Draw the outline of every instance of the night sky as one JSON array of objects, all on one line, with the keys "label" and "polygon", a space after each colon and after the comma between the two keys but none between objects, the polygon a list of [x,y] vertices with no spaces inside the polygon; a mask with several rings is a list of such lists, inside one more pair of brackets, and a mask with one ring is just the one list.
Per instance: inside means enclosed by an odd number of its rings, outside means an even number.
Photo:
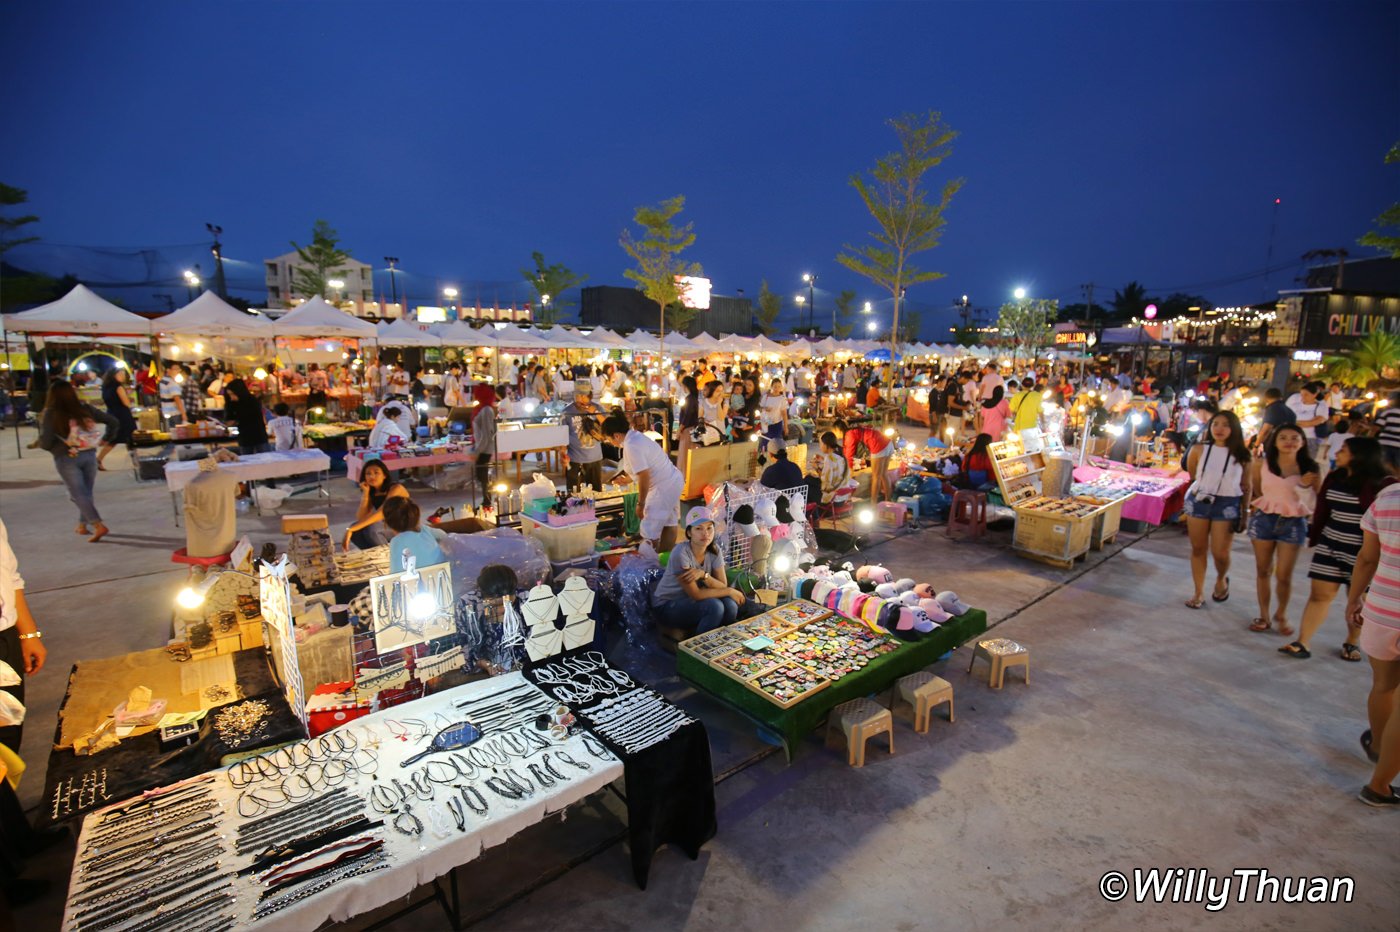
[{"label": "night sky", "polygon": [[528,296],[517,272],[536,249],[603,284],[628,285],[618,236],[636,206],[683,193],[699,239],[691,252],[721,294],[756,294],[763,277],[791,301],[805,270],[817,273],[819,317],[841,287],[878,300],[876,289],[834,263],[842,242],[860,242],[872,224],[846,179],[894,146],[884,120],[904,111],[938,110],[961,137],[931,181],[964,176],[940,247],[918,261],[948,277],[910,290],[928,339],[947,339],[948,307],[962,296],[993,309],[1022,284],[1035,296],[1081,301],[1080,283],[1096,281],[1100,303],[1133,278],[1160,296],[1180,288],[1222,305],[1259,301],[1292,284],[1297,266],[1266,276],[1275,198],[1279,197],[1272,263],[1293,264],[1307,249],[1347,247],[1356,256],[1373,254],[1354,242],[1400,191],[1400,170],[1381,161],[1400,133],[1400,4],[1114,3],[778,3],[6,3],[0,21],[8,128],[0,180],[27,189],[44,244],[11,250],[10,263],[125,286],[102,289],[138,310],[164,307],[158,291],[186,301],[179,270],[198,260],[209,271],[205,222],[224,228],[232,292],[261,304],[262,261],[306,240],[317,217],[331,221],[354,256],[382,268],[384,255],[400,257],[412,303],[428,303],[448,283],[488,302]]}]

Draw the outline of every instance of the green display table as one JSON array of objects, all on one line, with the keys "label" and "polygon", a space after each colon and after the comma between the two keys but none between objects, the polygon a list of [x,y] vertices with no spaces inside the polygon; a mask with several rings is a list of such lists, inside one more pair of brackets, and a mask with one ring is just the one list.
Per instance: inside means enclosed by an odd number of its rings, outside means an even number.
[{"label": "green display table", "polygon": [[685,680],[781,736],[789,762],[797,741],[818,727],[831,709],[843,702],[887,689],[900,677],[923,669],[954,648],[985,632],[987,627],[986,611],[972,608],[963,615],[949,621],[918,640],[902,643],[899,649],[876,659],[859,672],[844,677],[806,699],[785,710],[696,657],[681,651],[676,656],[678,673]]}]

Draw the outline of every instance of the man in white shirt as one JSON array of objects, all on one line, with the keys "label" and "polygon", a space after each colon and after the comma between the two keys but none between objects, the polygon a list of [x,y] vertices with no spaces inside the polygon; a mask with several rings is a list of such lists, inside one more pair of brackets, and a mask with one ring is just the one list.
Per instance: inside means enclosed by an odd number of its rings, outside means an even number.
[{"label": "man in white shirt", "polygon": [[1317,452],[1318,442],[1316,427],[1326,422],[1331,414],[1327,404],[1319,397],[1324,388],[1320,382],[1309,382],[1302,386],[1299,392],[1293,394],[1284,403],[1295,413],[1297,426],[1301,428],[1307,440],[1309,451],[1315,458]]},{"label": "man in white shirt", "polygon": [[165,364],[163,379],[159,381],[158,389],[162,413],[168,423],[172,425],[187,422],[187,418],[183,398],[183,378],[182,368],[178,362],[169,362]]},{"label": "man in white shirt", "polygon": [[602,424],[602,432],[609,442],[622,449],[622,470],[636,481],[638,493],[637,515],[641,523],[640,534],[658,553],[669,552],[678,539],[679,504],[684,485],[684,478],[663,449],[651,438],[632,428],[624,415],[616,414],[608,417]]},{"label": "man in white shirt", "polygon": [[847,363],[842,369],[841,382],[842,389],[847,391],[854,390],[857,385],[857,371],[855,365],[851,363]]},{"label": "man in white shirt", "polygon": [[1005,392],[1005,384],[995,365],[989,362],[983,368],[978,390],[980,400],[989,400],[997,387],[1002,387]]},{"label": "man in white shirt", "polygon": [[[46,658],[46,650],[25,598],[25,583],[19,572],[17,560],[9,543],[7,530],[4,521],[0,519],[0,660],[9,665],[19,677],[20,683],[2,688],[22,704],[24,699],[24,677],[38,673],[43,668]],[[18,754],[23,725],[0,727],[0,743]]]},{"label": "man in white shirt", "polygon": [[813,372],[805,361],[796,370],[794,374],[794,383],[797,391],[810,392],[813,388]]}]

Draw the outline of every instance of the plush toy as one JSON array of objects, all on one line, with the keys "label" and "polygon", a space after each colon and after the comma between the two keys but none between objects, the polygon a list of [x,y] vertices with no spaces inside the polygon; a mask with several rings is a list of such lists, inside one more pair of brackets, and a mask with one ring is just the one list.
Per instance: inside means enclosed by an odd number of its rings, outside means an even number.
[{"label": "plush toy", "polygon": [[971,609],[971,606],[964,602],[953,591],[944,591],[937,594],[936,599],[943,607],[947,611],[954,616],[961,616]]}]

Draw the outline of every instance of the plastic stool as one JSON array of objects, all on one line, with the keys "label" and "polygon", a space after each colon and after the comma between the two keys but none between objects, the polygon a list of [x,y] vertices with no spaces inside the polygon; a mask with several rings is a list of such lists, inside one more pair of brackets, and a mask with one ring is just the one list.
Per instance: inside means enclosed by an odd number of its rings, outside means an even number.
[{"label": "plastic stool", "polygon": [[966,531],[973,540],[979,539],[986,531],[986,519],[987,497],[985,492],[969,490],[957,490],[953,496],[945,536],[952,537],[955,531]]},{"label": "plastic stool", "polygon": [[192,557],[188,555],[186,548],[180,548],[172,552],[171,558],[172,562],[194,566],[209,567],[226,564],[230,561],[231,553],[206,557]]},{"label": "plastic stool", "polygon": [[839,727],[847,743],[848,765],[861,768],[865,762],[866,743],[870,738],[883,732],[888,736],[890,754],[894,754],[893,731],[893,719],[890,710],[869,699],[861,698],[843,703],[832,709],[828,722],[828,737],[833,728]]},{"label": "plastic stool", "polygon": [[1023,668],[1025,684],[1029,685],[1029,651],[1026,646],[1005,637],[980,641],[976,645],[969,667],[969,674],[978,657],[985,657],[989,661],[990,669],[988,685],[994,689],[1000,689],[1004,685],[1005,673],[1008,668],[1019,665]]},{"label": "plastic stool", "polygon": [[944,702],[948,704],[948,719],[950,723],[954,721],[953,688],[946,680],[926,672],[919,672],[899,678],[891,692],[891,711],[896,701],[903,700],[911,705],[914,715],[914,730],[918,733],[925,733],[929,730],[932,708]]}]

